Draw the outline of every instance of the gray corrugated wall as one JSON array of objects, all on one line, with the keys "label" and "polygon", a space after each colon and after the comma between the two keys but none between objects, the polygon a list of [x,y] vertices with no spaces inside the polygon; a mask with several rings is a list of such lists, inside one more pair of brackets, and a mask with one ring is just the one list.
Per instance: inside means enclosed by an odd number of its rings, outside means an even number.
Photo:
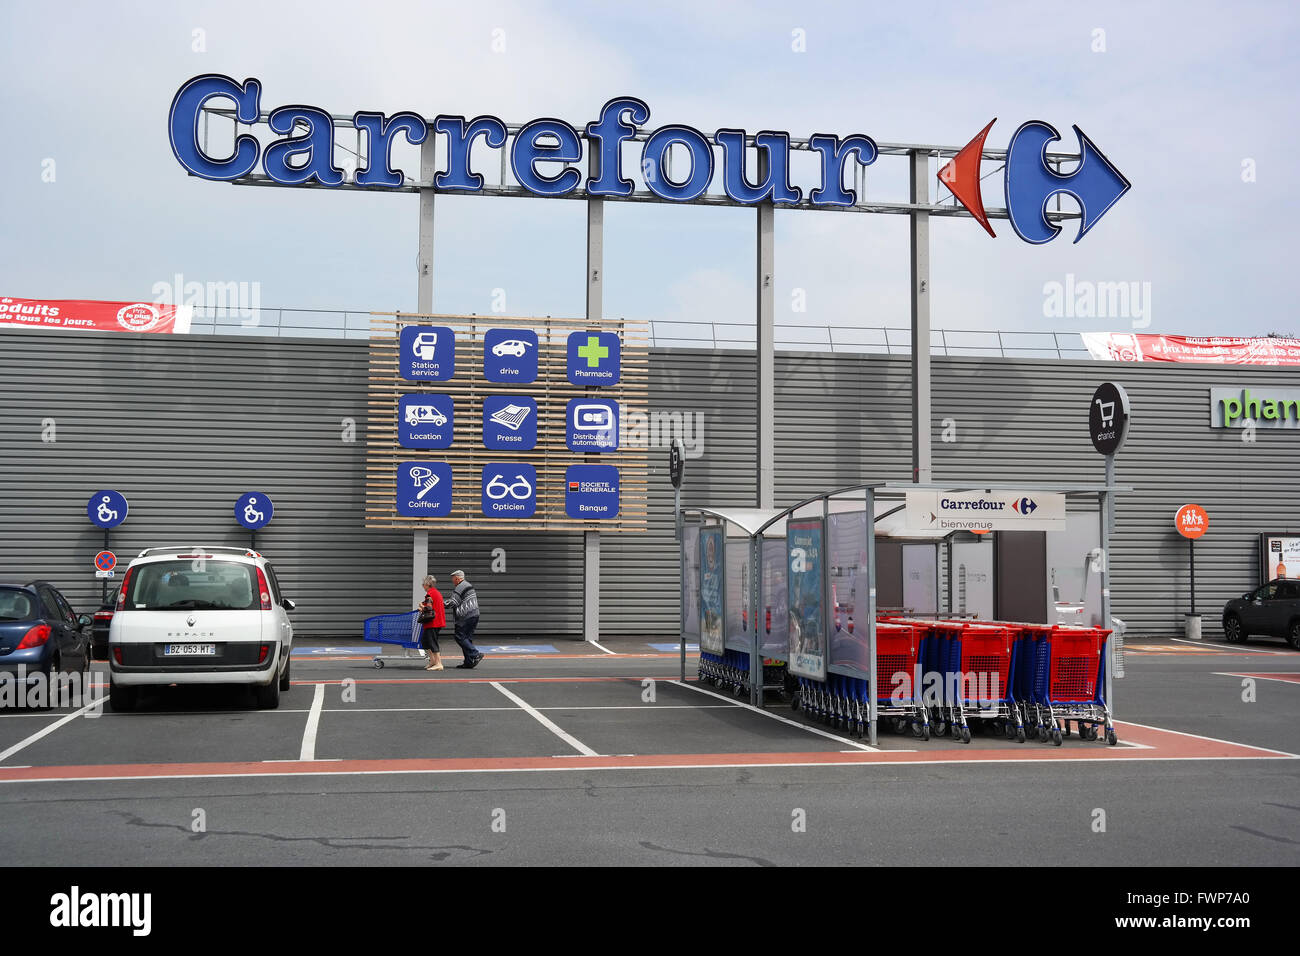
[{"label": "gray corrugated wall", "polygon": [[[84,517],[85,499],[99,486],[127,492],[133,511],[112,542],[122,558],[156,543],[244,543],[248,535],[233,523],[233,500],[243,490],[265,490],[276,502],[277,518],[257,539],[301,608],[296,617],[300,633],[352,638],[368,614],[404,609],[409,589],[410,536],[360,528],[365,434],[366,343],[362,341],[140,336],[0,331],[0,578],[45,577],[64,587],[79,610],[93,606],[98,590],[88,566],[103,537]],[[1118,478],[1138,491],[1121,499],[1112,558],[1114,607],[1137,634],[1175,635],[1188,599],[1186,544],[1172,529],[1174,508],[1193,499],[1209,510],[1211,531],[1197,545],[1197,603],[1212,634],[1223,602],[1256,582],[1256,532],[1300,529],[1300,431],[1260,430],[1250,445],[1238,433],[1208,429],[1208,389],[1214,385],[1300,387],[1300,373],[1289,370],[935,357],[933,425],[935,478],[1022,482],[1101,481],[1103,460],[1089,446],[1083,417],[1095,384],[1110,378],[1126,386],[1134,406],[1134,428],[1119,461]],[[911,474],[909,362],[905,356],[781,353],[776,363],[776,501],[785,505],[824,489],[869,480],[907,480]],[[451,567],[464,567],[484,595],[483,633],[495,640],[580,634],[582,553],[580,535],[435,535],[430,535],[431,568],[444,582]],[[755,484],[752,352],[654,349],[651,360],[650,410],[704,413],[704,457],[687,461],[685,504],[753,505]],[[665,449],[651,454],[649,533],[602,538],[602,629],[606,634],[675,635],[677,567]],[[54,419],[57,441],[42,442],[42,420]],[[356,419],[355,442],[342,441],[345,418]],[[504,550],[505,573],[491,571],[494,548]],[[943,442],[944,420],[952,419],[956,441]]]},{"label": "gray corrugated wall", "polygon": [[[90,564],[104,537],[86,518],[85,502],[101,486],[122,491],[131,503],[128,520],[112,533],[112,547],[123,563],[143,548],[163,544],[246,545],[250,536],[234,521],[233,502],[242,491],[263,490],[275,503],[276,517],[257,537],[257,547],[273,560],[285,592],[300,605],[293,618],[300,634],[356,638],[367,615],[410,609],[410,534],[362,528],[367,372],[366,341],[43,333],[0,329],[0,578],[45,578],[62,588],[78,611],[98,606],[99,587]],[[509,640],[521,635],[572,634],[581,627],[581,552],[579,535],[500,535],[487,542],[450,534],[430,534],[430,568],[445,586],[452,568],[462,567],[483,593],[484,636]],[[491,573],[492,550],[504,549],[505,573]],[[42,441],[45,420],[53,420],[55,442]],[[355,435],[345,435],[348,420],[355,422]]]}]

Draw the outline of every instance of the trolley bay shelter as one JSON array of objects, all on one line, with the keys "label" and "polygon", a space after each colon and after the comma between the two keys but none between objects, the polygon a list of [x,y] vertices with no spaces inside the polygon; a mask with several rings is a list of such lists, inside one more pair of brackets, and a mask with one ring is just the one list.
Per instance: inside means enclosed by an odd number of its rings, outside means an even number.
[{"label": "trolley bay shelter", "polygon": [[[253,487],[275,500],[275,519],[257,534],[257,547],[274,560],[302,636],[358,638],[365,616],[408,609],[411,571],[410,535],[364,527],[368,356],[366,340],[227,336],[155,336],[2,329],[0,345],[7,359],[0,381],[0,575],[55,581],[80,611],[99,603],[92,561],[104,537],[86,518],[86,499],[98,488],[115,487],[131,500],[128,520],[112,531],[111,547],[124,560],[147,547],[169,544],[247,544],[249,533],[233,521],[234,500]],[[1222,603],[1260,584],[1259,535],[1300,530],[1300,430],[1215,425],[1211,391],[1226,389],[1256,397],[1297,387],[1295,372],[1276,368],[934,356],[932,421],[934,485],[973,475],[1001,485],[1100,485],[1105,469],[1088,438],[1085,410],[1097,384],[1113,380],[1128,389],[1133,416],[1127,445],[1117,458],[1116,483],[1134,489],[1116,500],[1116,529],[1108,553],[1113,614],[1127,621],[1129,638],[1180,636],[1190,602],[1187,541],[1173,527],[1176,509],[1193,501],[1208,512],[1209,530],[1196,544],[1196,606],[1205,616],[1206,637],[1218,636]],[[757,503],[755,357],[753,351],[651,348],[648,363],[646,532],[606,537],[599,566],[600,633],[675,641],[680,631],[678,560],[667,444],[684,432],[687,455],[682,507]],[[814,489],[912,480],[911,361],[906,355],[777,351],[775,366],[775,508],[803,501]],[[957,535],[948,546],[889,539],[879,545],[878,600],[883,605],[1046,623],[1055,598],[1088,604],[1101,584],[1086,568],[1097,518],[1093,502],[1069,505],[1070,534],[996,532],[982,541]],[[486,531],[429,534],[429,568],[437,577],[462,567],[478,588],[484,609],[480,633],[494,640],[581,639],[585,594],[583,533]]]}]

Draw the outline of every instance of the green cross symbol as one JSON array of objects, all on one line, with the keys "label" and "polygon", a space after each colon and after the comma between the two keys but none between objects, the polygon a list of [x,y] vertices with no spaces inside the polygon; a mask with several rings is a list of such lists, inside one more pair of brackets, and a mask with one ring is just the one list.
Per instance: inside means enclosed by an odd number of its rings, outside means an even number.
[{"label": "green cross symbol", "polygon": [[600,346],[598,336],[589,336],[585,346],[579,346],[577,353],[580,357],[587,359],[587,368],[594,368],[598,367],[601,359],[608,357],[609,353],[608,347]]}]

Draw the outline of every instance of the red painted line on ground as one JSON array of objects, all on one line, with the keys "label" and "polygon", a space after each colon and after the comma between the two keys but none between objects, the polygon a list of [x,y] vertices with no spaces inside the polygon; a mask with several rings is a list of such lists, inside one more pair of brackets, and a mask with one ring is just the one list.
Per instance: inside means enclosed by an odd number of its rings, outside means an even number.
[{"label": "red painted line on ground", "polygon": [[1236,677],[1261,679],[1300,684],[1300,673],[1290,672],[1262,673],[1234,673],[1224,675]]},{"label": "red painted line on ground", "polygon": [[1142,744],[1149,749],[1111,747],[1101,743],[1074,741],[1073,746],[1057,747],[1031,743],[1014,748],[980,750],[967,747],[924,751],[659,754],[624,756],[496,757],[363,759],[295,762],[222,762],[129,764],[0,768],[0,783],[159,778],[488,772],[620,769],[698,769],[746,766],[853,766],[857,765],[1110,760],[1236,759],[1297,759],[1291,755],[1235,743],[1216,741],[1171,731],[1116,723],[1121,739]]},{"label": "red painted line on ground", "polygon": [[[487,654],[485,660],[601,660],[622,658],[627,659],[652,659],[665,658],[678,659],[680,654],[672,653],[617,653],[610,654],[575,654],[571,655],[557,654]],[[384,656],[396,663],[403,663],[409,659],[403,658],[392,658],[388,655],[350,656],[295,655],[293,659],[297,661],[373,661],[376,656]],[[412,656],[408,662],[415,663],[424,659]],[[444,656],[444,660],[462,660],[464,659]],[[691,652],[688,659],[696,656]]]}]

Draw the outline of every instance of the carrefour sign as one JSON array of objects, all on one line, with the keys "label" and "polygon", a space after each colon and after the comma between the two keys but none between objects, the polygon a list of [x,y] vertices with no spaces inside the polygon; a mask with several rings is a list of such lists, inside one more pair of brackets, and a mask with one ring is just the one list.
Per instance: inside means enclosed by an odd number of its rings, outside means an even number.
[{"label": "carrefour sign", "polygon": [[1066,530],[1066,504],[1064,494],[1027,491],[960,492],[906,491],[905,524],[909,529],[950,532],[962,530],[981,532],[1006,530],[1039,531]]},{"label": "carrefour sign", "polygon": [[[444,137],[446,162],[433,178],[434,190],[472,194],[484,192],[484,177],[473,169],[471,150],[477,141],[494,150],[507,150],[509,168],[525,194],[553,198],[575,195],[581,185],[588,197],[638,198],[671,203],[700,202],[717,176],[730,204],[748,205],[767,203],[793,208],[830,208],[856,205],[857,193],[844,185],[846,171],[872,165],[880,154],[874,138],[863,134],[813,134],[806,147],[818,156],[819,184],[807,192],[791,183],[792,140],[788,132],[762,131],[750,136],[742,129],[720,128],[712,136],[685,124],[665,124],[651,131],[641,143],[639,166],[644,193],[625,175],[623,143],[638,137],[650,118],[650,106],[636,97],[611,98],[582,130],[555,118],[534,119],[511,134],[505,122],[494,116],[439,115],[431,121],[414,112],[356,111],[350,121],[368,146],[349,184],[347,172],[334,164],[336,121],[322,108],[301,105],[277,106],[266,115],[267,127],[279,138],[265,145],[248,132],[236,136],[230,155],[210,156],[199,141],[200,119],[206,103],[214,98],[232,102],[238,122],[250,127],[262,119],[262,84],[252,77],[242,83],[222,74],[205,74],[183,83],[172,101],[168,123],[171,147],[179,163],[196,177],[230,182],[254,175],[259,165],[269,181],[282,186],[397,188],[407,182],[403,172],[392,167],[392,149],[400,138],[416,146],[435,134]],[[1076,199],[1083,213],[1077,242],[1131,185],[1076,125],[1080,159],[1074,171],[1063,175],[1048,164],[1045,152],[1061,135],[1045,121],[1030,121],[1019,126],[1008,145],[1004,176],[1007,214],[1017,235],[1034,244],[1050,241],[1061,229],[1047,217],[1048,201],[1062,192]],[[980,190],[982,149],[992,121],[940,171],[939,177],[968,211],[992,235]],[[671,153],[687,157],[684,167],[669,166]],[[585,138],[591,163],[583,163]],[[747,157],[749,144],[759,156]],[[584,167],[593,170],[584,183]]]}]

